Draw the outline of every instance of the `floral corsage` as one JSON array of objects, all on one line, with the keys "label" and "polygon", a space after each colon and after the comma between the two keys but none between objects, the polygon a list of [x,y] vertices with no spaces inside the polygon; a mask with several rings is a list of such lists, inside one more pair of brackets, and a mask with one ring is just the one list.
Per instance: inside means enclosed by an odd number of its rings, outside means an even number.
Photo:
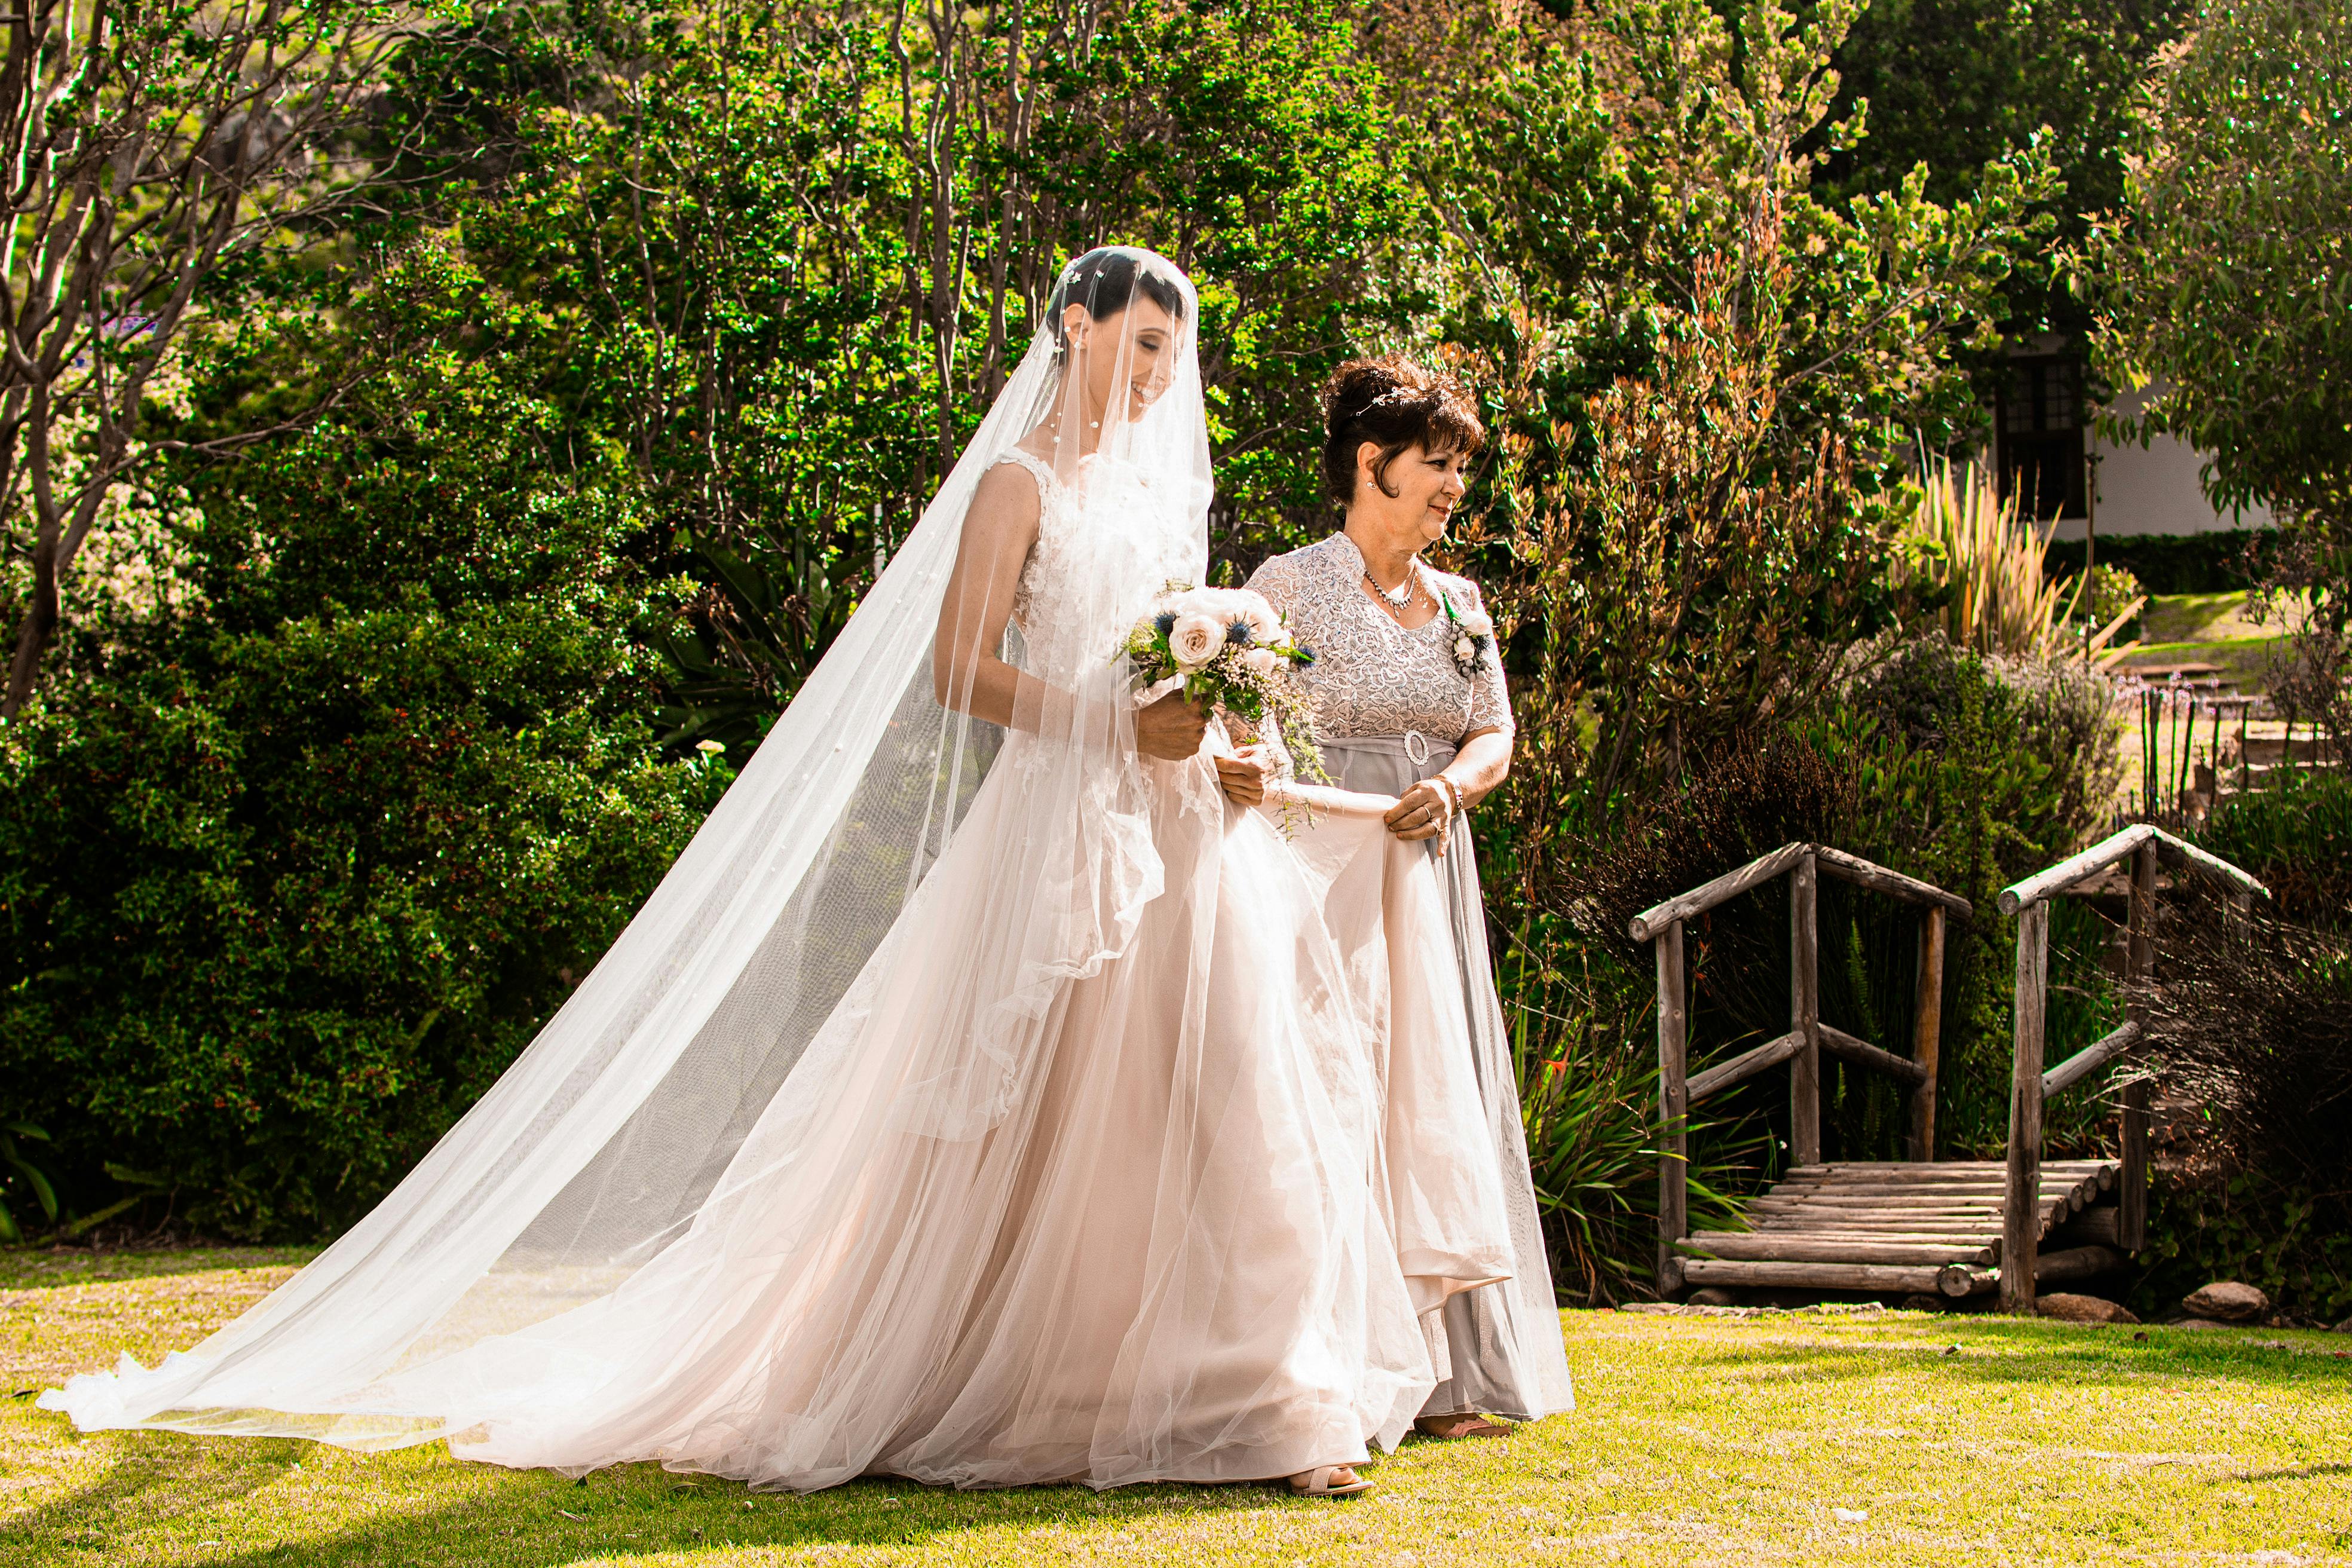
[{"label": "floral corsage", "polygon": [[1459,611],[1449,595],[1440,594],[1439,601],[1451,625],[1450,652],[1456,668],[1466,679],[1489,667],[1495,657],[1495,628],[1492,617],[1481,609]]},{"label": "floral corsage", "polygon": [[1271,715],[1279,726],[1299,776],[1328,783],[1313,745],[1307,700],[1284,677],[1290,669],[1313,664],[1315,653],[1294,638],[1278,613],[1262,595],[1249,589],[1218,589],[1171,584],[1114,655],[1132,661],[1138,707],[1181,688],[1188,699],[1207,703],[1258,727]]}]

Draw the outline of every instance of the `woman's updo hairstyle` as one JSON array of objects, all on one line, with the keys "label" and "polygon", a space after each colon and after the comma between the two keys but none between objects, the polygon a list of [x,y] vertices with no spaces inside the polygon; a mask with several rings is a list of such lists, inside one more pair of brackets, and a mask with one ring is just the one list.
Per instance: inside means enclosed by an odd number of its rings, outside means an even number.
[{"label": "woman's updo hairstyle", "polygon": [[1322,398],[1326,436],[1322,468],[1328,495],[1344,510],[1355,498],[1360,447],[1370,441],[1381,448],[1372,467],[1372,479],[1386,495],[1400,494],[1387,484],[1387,469],[1399,455],[1416,445],[1432,453],[1450,451],[1474,452],[1485,444],[1486,433],[1470,390],[1457,378],[1396,355],[1352,361],[1339,366],[1327,384]]},{"label": "woman's updo hairstyle", "polygon": [[1175,279],[1145,270],[1134,254],[1110,247],[1098,247],[1077,258],[1063,269],[1046,309],[1045,321],[1055,340],[1057,354],[1067,351],[1064,313],[1068,303],[1078,302],[1097,321],[1112,318],[1128,310],[1139,289],[1180,323],[1185,317],[1184,294]]}]

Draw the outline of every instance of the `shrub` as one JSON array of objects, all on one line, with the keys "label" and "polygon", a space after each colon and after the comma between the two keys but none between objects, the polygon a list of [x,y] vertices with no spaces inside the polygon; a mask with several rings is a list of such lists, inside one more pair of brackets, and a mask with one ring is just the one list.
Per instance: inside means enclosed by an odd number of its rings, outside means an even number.
[{"label": "shrub", "polygon": [[2044,571],[2053,575],[2079,574],[2087,552],[2102,566],[2112,564],[2131,573],[2144,592],[2158,595],[2216,593],[2247,589],[2263,578],[2277,539],[2270,531],[2231,529],[2193,535],[2100,535],[2087,550],[2084,541],[2052,541],[2044,550]]},{"label": "shrub", "polygon": [[617,552],[635,521],[618,482],[560,481],[546,445],[565,439],[536,401],[500,387],[494,374],[433,362],[384,390],[373,429],[353,418],[206,479],[194,552],[207,592],[207,614],[150,628],[144,652],[78,691],[75,711],[47,710],[0,733],[0,907],[11,937],[0,957],[0,1101],[53,1132],[73,1191],[90,1197],[103,1163],[168,1178],[185,1219],[228,1235],[305,1237],[331,1232],[365,1210],[493,1079],[606,943],[687,837],[721,780],[708,762],[660,763],[644,718],[649,682],[629,631],[659,600]]},{"label": "shrub", "polygon": [[[2095,823],[2116,751],[2101,682],[2073,667],[1990,661],[1935,639],[1882,649],[1826,712],[1771,732],[1743,734],[1711,750],[1674,786],[1623,803],[1603,827],[1567,829],[1549,847],[1544,901],[1523,907],[1502,970],[1517,1034],[1522,1097],[1538,1185],[1555,1209],[1552,1236],[1562,1289],[1590,1300],[1646,1289],[1652,1263],[1656,1099],[1651,953],[1624,934],[1631,915],[1796,838],[1831,843],[1966,894],[1979,914],[1948,932],[1938,1149],[1969,1157],[1997,1152],[2005,1138],[2011,1050],[2009,925],[1994,912],[1998,888],[2072,849]],[[1692,1066],[1700,1068],[1785,1030],[1789,1006],[1787,891],[1779,881],[1721,905],[1689,926]],[[1832,879],[1819,884],[1822,1016],[1904,1055],[1912,1040],[1918,913]],[[1695,1215],[1778,1171],[1787,1133],[1787,1079],[1775,1071],[1709,1102],[1691,1138]],[[2061,1056],[2112,1028],[2121,1007],[2101,976],[2110,926],[2094,910],[2070,900],[2053,921],[2051,1051]],[[1891,1082],[1824,1059],[1824,1152],[1833,1158],[1900,1158],[1908,1109]],[[2107,1110],[2092,1096],[2071,1096],[2052,1108],[2051,1145],[2062,1152],[2093,1149],[2106,1136]],[[1481,851],[1492,874],[1509,875],[1522,843],[1509,818],[1483,821]]]},{"label": "shrub", "polygon": [[2323,1192],[2280,1182],[2259,1171],[2197,1175],[2158,1171],[2151,1187],[2147,1247],[2136,1260],[2138,1269],[2127,1300],[2144,1316],[2164,1311],[2211,1279],[2234,1279],[2255,1285],[2288,1315],[2331,1323],[2352,1312],[2352,1206],[2336,1184]]},{"label": "shrub", "polygon": [[2342,772],[2294,769],[2276,773],[2272,788],[2222,796],[2198,837],[2201,846],[2256,875],[2270,888],[2279,917],[2306,925],[2340,930],[2352,928],[2352,776]]},{"label": "shrub", "polygon": [[2131,616],[2145,603],[2147,595],[2138,580],[2128,568],[2102,560],[2092,569],[2086,584],[2067,591],[2074,605],[2075,630],[2085,629],[2094,636],[2124,617]]},{"label": "shrub", "polygon": [[2195,1108],[2187,1158],[2168,1178],[2142,1289],[2147,1295],[2176,1297],[2214,1277],[2240,1278],[2262,1287],[2287,1310],[2333,1319],[2352,1304],[2352,939],[2255,913],[2232,916],[2201,890],[2163,912],[2158,978],[2141,995],[2158,1040],[2162,1075],[2174,1099]]},{"label": "shrub", "polygon": [[1985,654],[2045,658],[2066,645],[2066,623],[2077,609],[2082,589],[2049,580],[2042,568],[2048,540],[2020,519],[2015,496],[2003,500],[1989,474],[1973,466],[1940,461],[1930,467],[1902,540],[1909,556],[1908,582],[1938,604],[1933,622],[1950,641]]},{"label": "shrub", "polygon": [[2306,1184],[2338,1184],[2352,1158],[2352,940],[2278,921],[2260,912],[2225,916],[2214,898],[2199,895],[2162,913],[2160,975],[2142,992],[2151,1028],[2160,1042],[2165,1077],[2198,1111],[2200,1157],[2233,1168],[2262,1167],[2285,1181]]}]

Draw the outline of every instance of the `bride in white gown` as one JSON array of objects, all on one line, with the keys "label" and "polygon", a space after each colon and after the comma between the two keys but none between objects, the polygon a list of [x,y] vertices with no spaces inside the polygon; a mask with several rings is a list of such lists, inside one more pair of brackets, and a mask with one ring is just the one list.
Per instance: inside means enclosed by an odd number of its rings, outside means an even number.
[{"label": "bride in white gown", "polygon": [[1137,713],[1116,647],[1166,581],[1202,576],[1210,481],[1191,284],[1157,255],[1110,248],[1071,264],[1025,359],[884,578],[646,907],[531,1047],[381,1205],[282,1289],[193,1351],[73,1380],[41,1401],[85,1426],[298,1435],[363,1448],[446,1438],[457,1456],[572,1472],[636,1459],[803,1491],[878,1472],[960,1486],[1290,1478],[1306,1490],[1350,1490],[1371,1447],[1393,1445],[1444,1372],[1443,1301],[1509,1273],[1512,1243],[1491,1161],[1445,1157],[1485,1139],[1479,1107],[1415,1064],[1466,1037],[1458,983],[1411,933],[1443,920],[1427,859],[1340,796],[1291,844],[1268,816],[1225,801],[1195,712],[1177,702]]}]

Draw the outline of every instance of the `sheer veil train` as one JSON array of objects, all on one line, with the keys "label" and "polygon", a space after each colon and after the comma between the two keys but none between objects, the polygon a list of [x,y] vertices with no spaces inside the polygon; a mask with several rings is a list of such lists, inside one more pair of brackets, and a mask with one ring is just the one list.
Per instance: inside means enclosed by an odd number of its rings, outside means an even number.
[{"label": "sheer veil train", "polygon": [[[446,1438],[460,1456],[575,1470],[640,1458],[802,1490],[877,1471],[959,1485],[1267,1477],[1357,1458],[1402,1432],[1438,1374],[1426,1332],[1433,1300],[1509,1271],[1502,1200],[1474,1161],[1448,1190],[1394,1190],[1381,1149],[1399,1113],[1381,1055],[1391,1033],[1461,1031],[1455,984],[1390,986],[1376,922],[1358,947],[1334,939],[1324,911],[1340,897],[1433,899],[1434,881],[1339,819],[1304,853],[1219,795],[1206,762],[1157,763],[1138,753],[1124,667],[1107,656],[1166,579],[1202,574],[1211,482],[1192,284],[1161,257],[1114,248],[1073,262],[1020,366],[878,584],[642,911],[509,1070],[372,1213],[278,1291],[192,1351],[74,1379],[41,1399],[83,1426],[299,1436],[368,1448]],[[1020,471],[1037,494],[1034,546],[965,527],[977,492]],[[962,681],[1001,635],[1018,670],[1009,726],[971,719]],[[975,556],[1020,547],[1012,627],[949,595],[1008,564]],[[1406,1089],[1416,1136],[1477,1138],[1477,1110]]]}]

